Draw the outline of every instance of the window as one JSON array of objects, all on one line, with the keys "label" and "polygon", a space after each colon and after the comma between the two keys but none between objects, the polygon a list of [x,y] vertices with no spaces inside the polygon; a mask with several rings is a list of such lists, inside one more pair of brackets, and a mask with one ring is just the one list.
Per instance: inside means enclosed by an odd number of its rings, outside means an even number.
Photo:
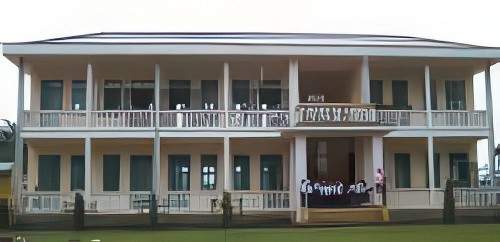
[{"label": "window", "polygon": [[393,106],[398,109],[407,109],[408,107],[408,82],[403,80],[395,80],[393,81],[392,82],[392,88]]},{"label": "window", "polygon": [[468,187],[470,184],[470,164],[468,158],[468,154],[466,153],[451,153],[449,154],[450,166],[453,169],[449,169],[451,173],[450,176],[453,180],[458,182],[457,186]]},{"label": "window", "polygon": [[[440,157],[439,153],[434,153],[434,188],[440,188]],[[429,182],[428,161],[426,164],[426,186],[429,187]]]},{"label": "window", "polygon": [[71,156],[71,191],[80,190],[84,190],[85,188],[85,159],[83,155],[75,155]]},{"label": "window", "polygon": [[177,104],[184,105],[186,109],[187,107],[189,110],[190,106],[190,100],[191,96],[190,93],[191,85],[191,81],[189,80],[170,80],[169,83],[169,109],[172,110],[176,110],[176,106]]},{"label": "window", "polygon": [[[248,80],[233,80],[232,85],[232,102],[234,106],[235,109],[236,105],[236,104],[243,105],[249,107],[250,105],[250,81]],[[246,109],[243,106],[242,109]]]},{"label": "window", "polygon": [[169,191],[190,191],[190,155],[169,155]]},{"label": "window", "polygon": [[202,98],[201,102],[202,109],[210,109],[210,107],[213,103],[213,109],[218,109],[218,80],[202,80],[201,83],[201,92]]},{"label": "window", "polygon": [[234,190],[250,190],[250,175],[249,160],[249,156],[245,156],[237,155],[239,156],[234,156],[234,163],[233,161],[234,172],[233,176],[234,180]]},{"label": "window", "polygon": [[382,105],[383,103],[383,81],[381,80],[370,80],[370,103],[372,103]]},{"label": "window", "polygon": [[130,191],[150,191],[152,187],[152,156],[146,155],[132,155],[130,158]]},{"label": "window", "polygon": [[446,109],[449,110],[465,110],[466,108],[466,102],[465,85],[465,81],[461,80],[448,80],[445,82],[446,102]]},{"label": "window", "polygon": [[60,155],[40,155],[38,162],[38,191],[60,191]]},{"label": "window", "polygon": [[72,109],[75,110],[85,110],[86,108],[86,81],[82,80],[73,80],[72,83],[72,92],[71,96],[72,100]]},{"label": "window", "polygon": [[265,80],[262,82],[262,86],[259,91],[259,96],[260,107],[261,109],[263,103],[267,105],[267,109],[273,110],[277,110],[282,109],[282,102],[281,104],[282,98],[281,81],[279,80]]},{"label": "window", "polygon": [[42,80],[41,83],[41,105],[40,109],[43,110],[62,110],[63,88],[63,81],[61,80]]},{"label": "window", "polygon": [[104,86],[104,110],[120,110],[123,108],[122,101],[122,81],[112,80],[106,80]]},{"label": "window", "polygon": [[120,155],[104,155],[103,158],[103,191],[119,191],[120,173]]},{"label": "window", "polygon": [[131,107],[133,110],[147,110],[152,109],[154,94],[154,81],[131,81],[130,99]]},{"label": "window", "polygon": [[395,170],[396,188],[410,188],[411,186],[411,181],[410,160],[410,154],[402,153],[396,153],[395,156]]},{"label": "window", "polygon": [[201,158],[201,189],[204,190],[215,190],[216,188],[216,177],[217,159],[217,155],[202,155]]},{"label": "window", "polygon": [[282,190],[282,185],[283,181],[282,174],[282,155],[261,155],[261,190]]}]

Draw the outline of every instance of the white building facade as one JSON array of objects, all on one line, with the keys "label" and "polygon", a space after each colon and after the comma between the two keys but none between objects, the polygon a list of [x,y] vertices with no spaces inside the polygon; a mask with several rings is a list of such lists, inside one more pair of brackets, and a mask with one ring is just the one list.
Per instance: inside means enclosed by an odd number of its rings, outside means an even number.
[{"label": "white building facade", "polygon": [[[19,67],[19,98],[14,207],[17,214],[64,213],[72,210],[75,193],[83,194],[88,213],[119,214],[148,212],[151,194],[156,196],[160,214],[220,214],[223,192],[231,193],[233,207],[246,212],[290,213],[294,222],[307,223],[315,213],[338,208],[361,209],[442,209],[446,180],[453,180],[457,189],[457,205],[495,206],[500,202],[496,188],[478,188],[477,141],[489,139],[490,177],[495,174],[490,67],[500,59],[500,49],[409,37],[318,34],[192,33],[101,33],[30,42],[4,44],[4,55]],[[485,72],[487,110],[474,110],[473,75]],[[385,180],[385,191],[377,191],[376,181]],[[27,180],[23,182],[23,159],[27,162],[25,172]],[[30,95],[30,105],[24,104],[24,95]],[[29,83],[30,93],[24,91],[24,83]],[[312,181],[308,196],[307,180]]]}]

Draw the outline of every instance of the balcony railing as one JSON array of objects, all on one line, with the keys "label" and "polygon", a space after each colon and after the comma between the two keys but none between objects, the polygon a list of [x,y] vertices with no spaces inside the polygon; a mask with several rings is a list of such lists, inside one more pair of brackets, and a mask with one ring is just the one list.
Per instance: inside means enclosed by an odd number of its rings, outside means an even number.
[{"label": "balcony railing", "polygon": [[289,127],[289,111],[229,111],[228,114],[229,115],[228,122],[228,127],[235,128],[235,127],[244,128],[263,128],[270,127],[274,128],[281,127]]},{"label": "balcony railing", "polygon": [[160,111],[160,127],[195,128],[225,128],[225,115],[224,111],[214,110],[175,110],[173,111]]},{"label": "balcony railing", "polygon": [[487,127],[486,111],[479,111],[445,110],[441,110],[437,111],[432,111],[432,126],[449,127]]},{"label": "balcony railing", "polygon": [[148,110],[129,110],[125,111],[91,111],[91,127],[106,128],[135,128],[154,127],[154,111]]},{"label": "balcony railing", "polygon": [[234,209],[242,211],[276,210],[290,210],[290,195],[289,191],[232,191],[231,194],[232,205]]},{"label": "balcony railing", "polygon": [[426,126],[427,122],[426,118],[427,116],[426,111],[408,110],[376,110],[377,122],[382,126]]},{"label": "balcony railing", "polygon": [[24,127],[79,127],[86,127],[86,111],[47,111],[24,111]]}]

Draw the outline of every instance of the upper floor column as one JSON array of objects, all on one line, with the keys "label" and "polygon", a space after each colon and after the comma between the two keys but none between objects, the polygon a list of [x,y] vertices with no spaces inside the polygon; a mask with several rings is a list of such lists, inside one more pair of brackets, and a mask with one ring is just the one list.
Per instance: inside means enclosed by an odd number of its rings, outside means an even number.
[{"label": "upper floor column", "polygon": [[87,66],[86,86],[86,127],[90,127],[91,125],[91,113],[93,105],[93,67],[91,63],[88,63]]},{"label": "upper floor column", "polygon": [[296,107],[299,103],[299,71],[298,58],[296,57],[291,57],[289,60],[289,101],[290,119],[289,117],[290,122],[290,126],[295,126],[295,109]]},{"label": "upper floor column", "polygon": [[370,77],[369,64],[369,60],[368,56],[364,56],[362,57],[361,76],[361,103],[370,103]]}]

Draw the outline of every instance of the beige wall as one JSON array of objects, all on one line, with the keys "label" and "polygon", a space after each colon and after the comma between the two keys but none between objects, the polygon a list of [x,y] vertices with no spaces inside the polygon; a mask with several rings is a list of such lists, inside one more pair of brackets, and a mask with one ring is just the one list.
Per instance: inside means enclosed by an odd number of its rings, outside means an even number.
[{"label": "beige wall", "polygon": [[[168,190],[168,156],[176,154],[186,154],[191,156],[190,167],[190,183],[191,191],[205,193],[218,193],[223,191],[223,139],[186,140],[178,139],[173,140],[163,139],[161,144],[160,193],[165,194]],[[120,155],[120,192],[128,192],[130,187],[130,155],[152,155],[153,144],[152,139],[128,139],[124,140],[110,139],[92,139],[92,193],[98,193],[103,192],[103,176],[102,172],[103,160],[103,154]],[[26,142],[28,146],[28,191],[34,191],[38,180],[38,156],[52,154],[61,155],[61,192],[70,192],[70,184],[71,155],[84,155],[84,139],[28,139]],[[288,190],[289,168],[289,141],[277,139],[267,140],[238,139],[231,141],[231,166],[234,155],[250,155],[251,190],[260,190],[260,154],[277,154],[283,156],[283,189]],[[201,191],[201,155],[217,155],[217,170],[216,191]]]},{"label": "beige wall", "polygon": [[[426,188],[427,158],[427,138],[386,138],[384,141],[384,146],[385,174],[387,178],[388,188],[395,188],[395,177],[394,154],[397,153],[409,153],[410,155],[411,188]],[[450,177],[449,156],[450,153],[468,153],[470,162],[473,162],[472,167],[477,167],[477,156],[476,147],[477,141],[474,139],[434,139],[434,153],[439,153],[440,157],[440,182],[441,188],[445,187],[446,180]],[[478,178],[472,178],[473,185]]]}]

